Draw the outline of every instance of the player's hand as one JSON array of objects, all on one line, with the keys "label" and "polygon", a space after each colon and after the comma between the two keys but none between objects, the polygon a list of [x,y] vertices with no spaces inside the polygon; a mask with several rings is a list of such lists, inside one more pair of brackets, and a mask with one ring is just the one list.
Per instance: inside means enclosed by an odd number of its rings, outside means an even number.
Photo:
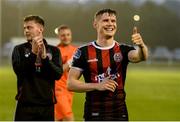
[{"label": "player's hand", "polygon": [[103,81],[102,82],[97,84],[97,90],[102,91],[108,90],[114,92],[117,86],[118,86],[117,82],[116,82],[113,80],[107,79]]},{"label": "player's hand", "polygon": [[72,66],[73,58],[72,56],[67,62],[68,66],[71,67]]},{"label": "player's hand", "polygon": [[44,59],[47,57],[46,50],[46,46],[45,48],[44,42],[41,47],[42,48],[38,48],[41,50],[41,58]]},{"label": "player's hand", "polygon": [[136,45],[141,47],[145,47],[143,46],[145,45],[141,36],[139,32],[138,34],[137,27],[134,27],[133,30],[132,38],[132,42]]},{"label": "player's hand", "polygon": [[33,37],[32,40],[32,52],[37,55],[39,50],[39,48],[41,48],[43,44],[43,40],[42,36],[35,36],[37,37]]},{"label": "player's hand", "polygon": [[46,57],[46,50],[43,40],[43,36],[41,35],[42,36],[37,36],[32,39],[32,52],[37,55],[38,55],[39,52],[41,54],[41,58],[45,59]]}]

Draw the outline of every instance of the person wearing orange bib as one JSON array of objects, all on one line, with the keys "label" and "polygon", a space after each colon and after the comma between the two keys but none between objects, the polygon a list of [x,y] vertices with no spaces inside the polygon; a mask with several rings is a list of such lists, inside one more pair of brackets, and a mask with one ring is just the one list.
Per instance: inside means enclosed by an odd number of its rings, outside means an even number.
[{"label": "person wearing orange bib", "polygon": [[72,33],[71,29],[67,26],[66,25],[62,25],[55,29],[57,30],[55,32],[58,36],[59,41],[60,39],[60,44],[57,46],[60,50],[62,58],[63,68],[63,73],[62,77],[58,80],[56,81],[55,86],[55,93],[57,101],[57,102],[55,105],[55,119],[58,120],[70,121],[74,120],[74,118],[72,108],[73,96],[73,92],[69,91],[68,92],[67,85],[67,80],[69,69],[71,66],[73,54],[75,53],[76,49],[76,47],[71,44],[72,40]]}]

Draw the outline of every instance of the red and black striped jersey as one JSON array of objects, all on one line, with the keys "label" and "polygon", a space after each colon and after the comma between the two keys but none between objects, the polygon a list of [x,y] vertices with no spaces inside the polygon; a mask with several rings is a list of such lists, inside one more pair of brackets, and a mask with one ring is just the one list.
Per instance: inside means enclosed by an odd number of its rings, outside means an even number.
[{"label": "red and black striped jersey", "polygon": [[108,78],[113,80],[117,82],[118,83],[118,87],[116,88],[115,92],[107,91],[91,91],[86,93],[85,114],[85,116],[93,115],[93,113],[102,115],[108,113],[116,114],[116,113],[124,102],[125,100],[125,95],[124,88],[126,76],[126,72],[127,66],[129,62],[128,57],[128,53],[130,50],[134,50],[134,47],[123,44],[122,45],[115,41],[114,40],[112,45],[108,47],[101,47],[97,45],[95,41],[93,41],[86,45],[79,48],[76,52],[73,59],[73,63],[72,67],[82,71],[83,76],[86,83],[97,83],[101,82],[105,79]]}]

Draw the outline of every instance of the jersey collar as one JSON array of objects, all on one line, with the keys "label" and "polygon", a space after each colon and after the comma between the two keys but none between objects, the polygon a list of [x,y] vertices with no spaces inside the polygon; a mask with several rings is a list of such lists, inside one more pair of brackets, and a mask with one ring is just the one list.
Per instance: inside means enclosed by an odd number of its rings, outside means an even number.
[{"label": "jersey collar", "polygon": [[92,42],[92,45],[96,48],[102,50],[107,50],[113,48],[115,44],[115,41],[113,41],[113,44],[109,46],[105,47],[101,47],[96,44],[95,43],[96,40]]}]

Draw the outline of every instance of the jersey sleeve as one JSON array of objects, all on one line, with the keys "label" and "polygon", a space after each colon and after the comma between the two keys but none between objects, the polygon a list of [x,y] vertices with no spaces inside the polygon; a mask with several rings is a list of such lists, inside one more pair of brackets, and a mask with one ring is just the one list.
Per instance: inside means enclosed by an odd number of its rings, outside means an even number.
[{"label": "jersey sleeve", "polygon": [[85,57],[84,59],[82,48],[78,48],[73,56],[72,67],[73,68],[77,69],[81,71],[83,71],[85,66]]},{"label": "jersey sleeve", "polygon": [[124,45],[120,45],[121,50],[123,55],[124,60],[128,62],[129,62],[128,55],[128,54],[131,50],[135,50],[135,47],[131,45],[122,44]]}]

